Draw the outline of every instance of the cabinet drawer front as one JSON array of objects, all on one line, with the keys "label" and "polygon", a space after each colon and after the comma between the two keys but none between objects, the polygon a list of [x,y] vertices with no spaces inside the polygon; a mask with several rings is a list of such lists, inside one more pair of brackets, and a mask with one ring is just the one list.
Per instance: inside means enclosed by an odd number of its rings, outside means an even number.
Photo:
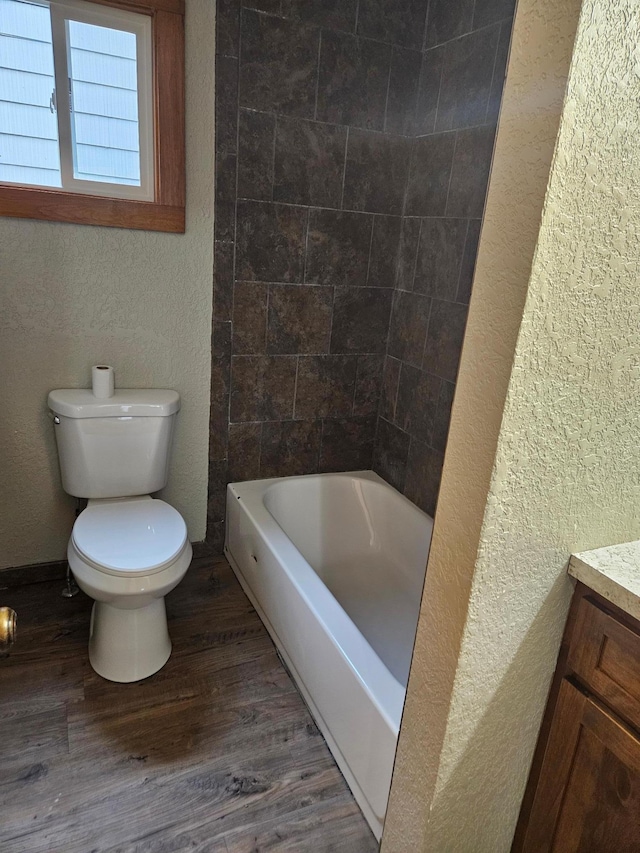
[{"label": "cabinet drawer front", "polygon": [[580,604],[568,659],[568,665],[585,685],[604,700],[612,709],[640,731],[640,635],[623,625],[588,599],[584,597]]}]

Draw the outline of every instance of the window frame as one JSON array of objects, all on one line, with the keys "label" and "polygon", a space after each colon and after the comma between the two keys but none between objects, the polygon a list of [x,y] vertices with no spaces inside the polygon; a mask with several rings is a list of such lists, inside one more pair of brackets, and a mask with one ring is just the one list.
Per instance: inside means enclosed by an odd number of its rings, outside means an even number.
[{"label": "window frame", "polygon": [[98,6],[109,7],[149,15],[152,27],[152,70],[154,177],[154,200],[146,201],[76,192],[58,188],[42,188],[16,184],[0,183],[0,216],[179,233],[185,231],[184,30],[184,0],[86,0]]}]

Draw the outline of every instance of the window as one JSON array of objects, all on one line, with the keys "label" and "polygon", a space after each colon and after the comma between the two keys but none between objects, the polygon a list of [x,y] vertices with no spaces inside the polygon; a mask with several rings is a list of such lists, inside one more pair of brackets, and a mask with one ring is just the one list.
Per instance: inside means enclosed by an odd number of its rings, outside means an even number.
[{"label": "window", "polygon": [[0,214],[171,231],[184,231],[184,160],[183,25],[181,0],[129,0],[126,9],[84,0],[0,0]]}]

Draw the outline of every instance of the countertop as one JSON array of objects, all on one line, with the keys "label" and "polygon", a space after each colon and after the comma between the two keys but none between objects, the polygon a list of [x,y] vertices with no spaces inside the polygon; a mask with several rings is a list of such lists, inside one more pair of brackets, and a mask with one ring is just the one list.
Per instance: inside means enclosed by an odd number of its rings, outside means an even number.
[{"label": "countertop", "polygon": [[568,570],[569,574],[612,603],[636,619],[640,620],[640,540],[630,542],[573,554],[570,559]]}]

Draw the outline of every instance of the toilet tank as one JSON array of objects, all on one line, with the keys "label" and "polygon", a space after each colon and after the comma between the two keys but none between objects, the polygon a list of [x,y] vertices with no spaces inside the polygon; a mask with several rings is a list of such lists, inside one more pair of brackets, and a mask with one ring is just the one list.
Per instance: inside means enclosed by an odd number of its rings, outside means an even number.
[{"label": "toilet tank", "polygon": [[73,496],[87,498],[111,498],[150,494],[163,488],[167,481],[169,460],[176,414],[181,406],[178,392],[167,390],[118,390],[111,398],[97,399],[89,389],[63,389],[50,392],[47,403],[53,414],[63,489]]}]

